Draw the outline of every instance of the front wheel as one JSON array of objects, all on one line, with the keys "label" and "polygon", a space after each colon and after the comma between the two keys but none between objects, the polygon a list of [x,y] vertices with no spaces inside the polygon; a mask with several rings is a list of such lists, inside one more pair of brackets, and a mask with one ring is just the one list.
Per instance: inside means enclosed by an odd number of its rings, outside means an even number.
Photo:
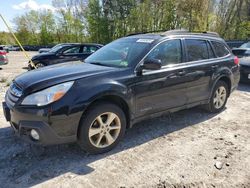
[{"label": "front wheel", "polygon": [[111,103],[99,103],[91,107],[82,118],[79,126],[78,138],[78,142],[81,148],[88,152],[93,154],[102,153],[106,152],[114,148],[119,142],[123,136],[125,132],[126,126],[126,118],[124,112],[118,106]]},{"label": "front wheel", "polygon": [[34,66],[36,66],[36,68],[41,68],[47,66],[43,63],[38,63]]},{"label": "front wheel", "polygon": [[211,97],[209,102],[205,107],[208,111],[213,113],[217,113],[223,110],[227,102],[228,96],[229,96],[229,92],[228,85],[223,81],[218,81],[215,86]]}]

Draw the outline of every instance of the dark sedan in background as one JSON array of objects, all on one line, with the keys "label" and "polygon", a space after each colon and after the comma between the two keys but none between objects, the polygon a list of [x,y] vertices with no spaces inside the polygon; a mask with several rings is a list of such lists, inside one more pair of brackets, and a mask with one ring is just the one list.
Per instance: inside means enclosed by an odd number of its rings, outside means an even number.
[{"label": "dark sedan in background", "polygon": [[250,55],[250,42],[248,42],[243,44],[238,48],[233,48],[232,50],[233,54],[240,58],[245,57],[249,57]]},{"label": "dark sedan in background", "polygon": [[240,59],[240,68],[241,78],[240,80],[241,82],[245,82],[246,84],[246,82],[250,83],[250,55],[249,57],[245,57]]},{"label": "dark sedan in background", "polygon": [[[102,47],[104,45],[91,43],[80,44],[76,43],[76,44],[69,43],[71,44],[65,44],[59,45],[56,47],[50,50],[49,52],[40,54],[33,56],[31,60],[37,68],[40,68],[45,66],[68,62],[73,61],[82,61],[88,57],[90,55]],[[29,69],[33,69],[33,68],[29,62]]]}]

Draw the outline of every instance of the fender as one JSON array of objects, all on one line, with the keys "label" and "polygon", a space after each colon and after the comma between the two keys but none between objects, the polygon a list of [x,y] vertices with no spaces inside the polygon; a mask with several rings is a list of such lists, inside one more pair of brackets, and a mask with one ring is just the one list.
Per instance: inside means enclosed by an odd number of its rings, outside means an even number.
[{"label": "fender", "polygon": [[84,93],[85,94],[78,95],[75,100],[74,102],[77,107],[81,106],[81,110],[83,111],[90,105],[97,100],[104,97],[109,96],[115,96],[119,97],[125,101],[132,114],[133,112],[133,108],[132,108],[134,101],[134,96],[131,89],[130,89],[125,85],[120,82],[109,79],[102,79],[101,81],[97,79],[96,80],[92,80],[90,81],[91,78],[83,80],[86,83],[83,83],[78,84],[82,86],[82,91],[87,91],[82,93]]},{"label": "fender", "polygon": [[210,85],[211,87],[209,88],[211,88],[209,97],[209,101],[211,99],[214,88],[216,84],[220,79],[225,78],[229,80],[230,81],[229,90],[229,96],[231,92],[231,86],[233,82],[233,75],[232,71],[228,68],[223,67],[225,68],[220,68],[216,71],[212,77],[211,83]]}]

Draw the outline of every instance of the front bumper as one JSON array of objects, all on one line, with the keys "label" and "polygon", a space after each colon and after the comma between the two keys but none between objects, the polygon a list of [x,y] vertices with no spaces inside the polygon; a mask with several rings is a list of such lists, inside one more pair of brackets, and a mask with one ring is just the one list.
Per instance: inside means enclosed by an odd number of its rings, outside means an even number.
[{"label": "front bumper", "polygon": [[[28,142],[40,145],[50,145],[66,143],[75,142],[77,138],[76,134],[66,135],[63,136],[58,134],[57,130],[51,127],[51,124],[57,125],[57,121],[54,119],[53,123],[50,122],[45,119],[47,118],[37,116],[30,114],[21,113],[12,109],[9,108],[7,104],[3,101],[3,107],[4,115],[7,121],[9,121],[16,135],[21,138]],[[30,132],[33,128],[34,129],[39,133],[40,140],[36,140],[32,138]],[[65,125],[69,127],[71,125]],[[66,123],[68,122],[63,121]]]}]

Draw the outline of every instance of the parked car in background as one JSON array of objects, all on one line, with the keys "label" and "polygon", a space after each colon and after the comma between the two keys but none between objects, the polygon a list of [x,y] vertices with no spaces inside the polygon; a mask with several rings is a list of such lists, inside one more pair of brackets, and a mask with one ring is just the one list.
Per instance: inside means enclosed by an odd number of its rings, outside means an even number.
[{"label": "parked car in background", "polygon": [[8,47],[9,51],[20,51],[20,47],[19,46],[15,46],[9,45]]},{"label": "parked car in background", "polygon": [[250,56],[250,42],[248,42],[243,44],[238,48],[233,48],[232,50],[233,54],[240,58]]},{"label": "parked car in background", "polygon": [[238,48],[243,44],[247,42],[246,40],[229,40],[225,42],[227,43],[227,44],[231,49],[235,48]]},{"label": "parked car in background", "polygon": [[4,65],[8,64],[8,60],[7,53],[5,50],[1,50],[1,46],[0,49],[0,65]]},{"label": "parked car in background", "polygon": [[243,82],[250,83],[250,56],[248,57],[244,57],[240,59],[240,70],[241,76],[240,81]]},{"label": "parked car in background", "polygon": [[7,52],[8,54],[9,52],[9,48],[8,47],[4,45],[0,45],[0,50],[3,51],[3,50]]},{"label": "parked car in background", "polygon": [[[223,110],[231,93],[236,89],[240,78],[238,58],[233,55],[224,40],[217,35],[208,33],[194,33],[174,31],[164,32],[165,33],[153,34],[135,35],[119,39],[105,46],[87,58],[84,63],[64,64],[64,66],[55,66],[27,72],[15,78],[7,92],[3,108],[6,119],[21,138],[35,144],[46,145],[73,142],[77,142],[82,148],[90,153],[101,153],[109,151],[117,145],[124,135],[127,128],[138,122],[167,113],[202,105],[211,113],[217,113]],[[67,49],[71,51],[79,50],[79,45]]]},{"label": "parked car in background", "polygon": [[49,51],[54,49],[57,48],[58,48],[58,46],[70,44],[77,44],[75,43],[60,43],[62,44],[58,44],[54,46],[51,48],[42,48],[37,51],[40,53],[44,53],[49,52]]},{"label": "parked car in background", "polygon": [[[38,69],[45,66],[68,62],[73,61],[82,61],[88,57],[90,55],[102,47],[104,45],[98,44],[87,43],[83,44],[76,44],[70,43],[72,44],[62,44],[57,46],[46,53],[43,53],[33,56],[31,60],[35,65]],[[34,68],[32,67],[29,62],[29,68],[32,69]]]}]

